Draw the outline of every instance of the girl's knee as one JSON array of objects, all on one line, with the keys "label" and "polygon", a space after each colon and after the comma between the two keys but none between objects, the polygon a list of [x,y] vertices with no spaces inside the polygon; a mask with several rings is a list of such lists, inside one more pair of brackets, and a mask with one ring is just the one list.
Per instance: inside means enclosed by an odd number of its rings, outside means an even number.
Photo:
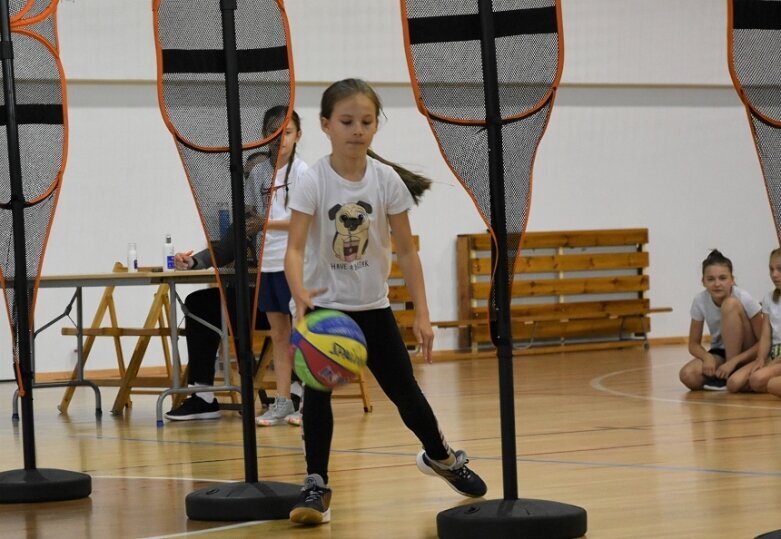
[{"label": "girl's knee", "polygon": [[720,309],[723,315],[726,312],[735,312],[739,309],[742,310],[743,308],[742,304],[739,299],[733,296],[729,296],[723,300],[722,304]]},{"label": "girl's knee", "polygon": [[761,371],[763,370],[759,370],[752,373],[749,379],[749,385],[752,390],[756,392],[762,392],[766,391],[768,380],[767,376]]},{"label": "girl's knee", "polygon": [[731,376],[727,381],[726,387],[728,391],[732,393],[736,393],[747,390],[748,386],[747,381],[744,376]]},{"label": "girl's knee", "polygon": [[685,386],[691,390],[697,390],[702,389],[703,382],[703,378],[701,373],[692,368],[687,365],[679,371],[679,379]]},{"label": "girl's knee", "polygon": [[386,393],[389,398],[394,404],[402,415],[409,414],[415,415],[421,408],[421,406],[425,406],[427,402],[421,390],[417,388],[409,388],[403,391]]},{"label": "girl's knee", "polygon": [[703,364],[701,360],[693,359],[687,363],[680,369],[679,374],[680,377],[687,376],[702,376],[702,370]]},{"label": "girl's knee", "polygon": [[774,396],[781,397],[781,377],[775,377],[770,379],[767,383],[766,388],[767,392],[774,395]]}]

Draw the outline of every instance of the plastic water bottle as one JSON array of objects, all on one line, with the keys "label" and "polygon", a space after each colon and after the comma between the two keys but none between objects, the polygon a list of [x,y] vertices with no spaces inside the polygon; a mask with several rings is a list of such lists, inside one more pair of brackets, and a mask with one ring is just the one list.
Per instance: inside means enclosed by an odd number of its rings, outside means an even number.
[{"label": "plastic water bottle", "polygon": [[128,244],[127,259],[127,268],[128,272],[138,272],[138,263],[137,256],[136,243],[132,242]]},{"label": "plastic water bottle", "polygon": [[172,243],[172,239],[171,234],[165,234],[165,242],[163,248],[163,254],[164,258],[163,271],[173,271],[175,268],[175,261],[174,259],[175,255],[174,251],[174,247]]}]

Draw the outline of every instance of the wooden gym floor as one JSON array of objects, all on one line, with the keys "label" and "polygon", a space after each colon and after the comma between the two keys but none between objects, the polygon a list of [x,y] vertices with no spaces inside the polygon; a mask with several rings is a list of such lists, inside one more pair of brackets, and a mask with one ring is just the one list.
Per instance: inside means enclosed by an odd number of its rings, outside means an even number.
[{"label": "wooden gym floor", "polygon": [[[765,395],[730,395],[722,393],[687,393],[677,380],[677,370],[688,358],[683,346],[661,346],[642,350],[573,353],[516,359],[519,496],[581,505],[588,511],[588,538],[744,538],[781,528],[781,400]],[[56,407],[63,389],[37,390],[35,396],[38,467],[85,471],[93,477],[93,492],[89,498],[70,502],[0,506],[1,537],[238,537],[362,539],[367,538],[435,538],[437,512],[466,502],[439,480],[419,473],[413,461],[419,446],[372,380],[373,414],[364,414],[359,400],[335,400],[336,429],[331,462],[332,523],[314,528],[297,527],[287,521],[230,523],[188,521],[183,502],[186,494],[210,482],[244,480],[240,417],[227,411],[221,420],[155,425],[154,396],[134,396],[133,408],[121,419],[107,414],[96,422],[91,390],[79,389],[68,416],[59,416]],[[496,364],[491,359],[416,365],[418,377],[452,446],[468,451],[472,465],[489,484],[488,499],[502,498],[502,482]],[[305,473],[299,430],[288,425],[257,430],[260,478],[299,484]],[[10,420],[13,383],[0,384],[0,430],[3,470],[23,467],[21,429]],[[112,389],[103,390],[104,403],[112,401]]]}]

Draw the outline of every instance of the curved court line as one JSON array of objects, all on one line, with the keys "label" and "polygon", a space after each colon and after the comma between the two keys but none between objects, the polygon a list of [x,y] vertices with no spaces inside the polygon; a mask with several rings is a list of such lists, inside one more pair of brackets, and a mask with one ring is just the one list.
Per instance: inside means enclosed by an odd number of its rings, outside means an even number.
[{"label": "curved court line", "polygon": [[183,537],[187,537],[210,534],[218,532],[246,527],[254,526],[259,524],[271,522],[272,521],[252,521],[205,529],[204,530],[190,531],[172,534],[156,536],[150,536],[143,539],[167,539]]},{"label": "curved court line", "polygon": [[703,401],[690,401],[682,399],[665,398],[634,394],[608,388],[602,383],[606,379],[618,375],[638,371],[648,370],[657,366],[664,367],[676,364],[674,363],[668,363],[649,367],[637,368],[611,372],[590,380],[590,386],[594,389],[598,391],[616,396],[643,400],[681,404],[735,408],[770,410],[781,411],[780,406],[766,406],[742,404],[730,403],[723,403]]}]

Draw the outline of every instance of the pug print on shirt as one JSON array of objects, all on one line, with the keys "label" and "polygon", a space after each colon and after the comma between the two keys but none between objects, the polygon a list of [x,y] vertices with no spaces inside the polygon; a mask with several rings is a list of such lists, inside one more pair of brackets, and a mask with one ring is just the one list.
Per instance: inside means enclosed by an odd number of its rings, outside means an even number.
[{"label": "pug print on shirt", "polygon": [[337,204],[329,209],[328,216],[334,222],[335,232],[332,247],[334,253],[337,258],[345,262],[353,262],[361,260],[366,251],[369,241],[370,214],[373,212],[370,203],[359,201],[355,203]]},{"label": "pug print on shirt", "polygon": [[315,306],[349,311],[385,308],[389,307],[387,278],[390,273],[392,244],[389,217],[409,210],[415,204],[400,176],[391,167],[369,157],[364,177],[358,181],[344,179],[334,172],[327,155],[302,174],[291,191],[288,208],[311,216],[306,244],[304,268],[304,283],[307,288],[322,290],[314,299]]}]

